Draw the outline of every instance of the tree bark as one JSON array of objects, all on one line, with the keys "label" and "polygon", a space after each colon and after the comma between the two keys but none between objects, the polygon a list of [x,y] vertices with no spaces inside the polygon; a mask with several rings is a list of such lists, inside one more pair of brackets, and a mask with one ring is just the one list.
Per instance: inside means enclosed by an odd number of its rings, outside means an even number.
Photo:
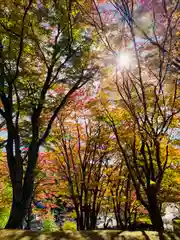
[{"label": "tree bark", "polygon": [[[24,178],[23,187],[22,184],[22,180],[23,176],[21,176],[21,185],[20,182],[20,178],[17,165],[15,169],[14,166],[11,160],[11,164],[9,165],[11,176],[12,185],[13,191],[13,198],[10,216],[5,228],[8,229],[18,229],[22,228],[23,223],[26,215],[27,215],[31,202],[33,193],[34,185],[34,173],[38,157],[39,146],[37,142],[38,141],[35,141],[31,143],[28,154],[28,164]],[[14,173],[12,173],[13,171],[13,167],[14,169]]]},{"label": "tree bark", "polygon": [[92,213],[90,221],[90,227],[91,225],[90,230],[95,230],[96,228],[97,219],[97,215],[94,213]]},{"label": "tree bark", "polygon": [[163,228],[163,223],[159,209],[157,205],[156,205],[152,207],[149,212],[150,214],[151,221],[153,226],[153,230],[157,231],[160,232],[158,231],[163,231],[164,227]]},{"label": "tree bark", "polygon": [[84,216],[83,215],[85,214],[81,213],[80,216],[80,222],[79,220],[80,224],[80,230],[85,230],[84,220]]},{"label": "tree bark", "polygon": [[115,216],[117,224],[117,229],[124,229],[124,225],[121,218],[120,213],[116,213]]},{"label": "tree bark", "polygon": [[11,210],[9,218],[5,228],[13,229],[14,228],[18,229],[23,227],[22,226],[24,218],[22,216],[24,215],[23,196],[23,187],[22,183],[23,175],[22,168],[21,159],[14,155],[13,147],[14,143],[14,137],[13,133],[14,133],[12,125],[12,122],[9,121],[7,127],[8,125],[8,137],[6,149],[7,153],[7,158],[10,175],[12,186],[13,193],[12,194],[13,196]]},{"label": "tree bark", "polygon": [[33,184],[32,186],[26,187],[26,192],[24,192],[25,194],[23,195],[27,197],[26,198],[24,197],[21,198],[20,201],[13,197],[12,205],[9,219],[7,224],[5,228],[8,229],[20,229],[22,228],[25,217],[27,215],[29,207],[31,202],[31,198],[33,191]]},{"label": "tree bark", "polygon": [[79,210],[76,206],[75,208],[77,217],[76,215],[76,218],[77,230],[85,230],[84,221],[83,213],[80,211]]},{"label": "tree bark", "polygon": [[148,189],[148,191],[147,193],[148,197],[149,209],[148,209],[150,216],[153,227],[153,230],[160,232],[163,231],[164,227],[163,228],[163,223],[159,206],[158,205],[157,199],[157,195],[155,186],[151,185],[150,186]]},{"label": "tree bark", "polygon": [[5,228],[8,229],[21,229],[23,224],[24,217],[22,216],[26,215],[24,213],[24,207],[22,203],[20,202],[18,202],[14,199],[13,198],[11,210],[9,218],[8,223],[7,223]]}]

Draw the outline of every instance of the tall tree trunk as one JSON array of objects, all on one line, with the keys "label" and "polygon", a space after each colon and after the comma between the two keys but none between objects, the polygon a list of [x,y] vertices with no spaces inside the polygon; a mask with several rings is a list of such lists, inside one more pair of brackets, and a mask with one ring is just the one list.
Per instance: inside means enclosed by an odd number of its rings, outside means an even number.
[{"label": "tall tree trunk", "polygon": [[149,211],[150,216],[153,227],[154,230],[159,232],[162,231],[163,231],[164,227],[163,228],[163,223],[161,215],[160,209],[158,205],[157,199],[157,195],[156,191],[155,186],[151,185],[148,189],[148,192],[147,196],[148,194]]},{"label": "tall tree trunk", "polygon": [[12,163],[10,167],[11,178],[13,190],[13,198],[10,216],[5,228],[8,229],[21,229],[26,215],[30,206],[33,193],[34,185],[34,173],[37,161],[39,148],[37,141],[33,142],[35,143],[32,142],[30,148],[29,147],[28,160],[28,164],[25,175],[24,179],[23,188],[19,181],[19,177],[18,168],[14,168],[14,176],[12,172],[13,170]]},{"label": "tall tree trunk", "polygon": [[86,229],[90,229],[90,206],[86,203],[85,202],[84,209],[84,214],[85,212],[84,216],[85,226]]},{"label": "tall tree trunk", "polygon": [[164,227],[163,228],[163,223],[159,208],[157,205],[153,205],[155,206],[152,206],[149,212],[151,220],[153,226],[153,230],[160,232],[158,231],[163,231]]},{"label": "tall tree trunk", "polygon": [[17,157],[19,156],[14,156],[14,152],[13,148],[14,142],[14,134],[12,121],[9,121],[7,125],[8,133],[8,137],[6,149],[7,153],[7,158],[10,175],[12,186],[12,190],[13,190],[12,194],[13,196],[11,210],[10,214],[6,228],[12,229],[15,228],[22,228],[23,221],[24,219],[22,216],[24,215],[23,198],[23,186],[22,182],[23,178],[22,164],[21,159]]},{"label": "tall tree trunk", "polygon": [[120,213],[116,213],[115,216],[118,230],[119,229],[124,229],[124,225],[122,221]]},{"label": "tall tree trunk", "polygon": [[33,191],[33,184],[32,184],[28,186],[25,186],[25,190],[23,196],[20,200],[17,200],[14,196],[13,198],[11,210],[9,219],[7,224],[5,228],[8,229],[18,229],[22,228],[23,223],[26,215],[27,215],[29,207],[31,202],[31,198]]},{"label": "tall tree trunk", "polygon": [[22,203],[23,202],[15,201],[17,200],[13,198],[11,210],[9,218],[5,228],[8,229],[18,229],[22,228],[24,217],[25,213],[24,215],[24,207]]},{"label": "tall tree trunk", "polygon": [[84,221],[85,223],[84,218],[84,213],[83,211],[80,215],[80,222],[79,220],[80,224],[80,230],[85,230],[85,228]]},{"label": "tall tree trunk", "polygon": [[80,230],[80,220],[79,211],[75,206],[76,215],[76,219],[74,220],[76,220],[77,230]]},{"label": "tall tree trunk", "polygon": [[129,204],[130,198],[129,200],[130,196],[130,175],[128,174],[125,192],[126,200],[124,208],[124,227],[127,228],[128,226],[129,221],[130,217],[130,216],[129,212],[130,214],[129,208],[130,208]]},{"label": "tall tree trunk", "polygon": [[78,206],[75,206],[76,216],[76,217],[77,230],[85,230],[84,219],[83,212],[81,211],[79,211]]},{"label": "tall tree trunk", "polygon": [[96,229],[97,217],[97,216],[95,212],[92,212],[91,215],[90,219],[91,217],[90,222],[90,228],[91,230],[95,230]]}]

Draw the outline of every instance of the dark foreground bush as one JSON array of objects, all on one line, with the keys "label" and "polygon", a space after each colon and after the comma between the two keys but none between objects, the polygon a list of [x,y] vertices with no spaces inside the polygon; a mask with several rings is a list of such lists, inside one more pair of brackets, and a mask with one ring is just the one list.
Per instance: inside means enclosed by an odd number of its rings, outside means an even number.
[{"label": "dark foreground bush", "polygon": [[153,231],[153,226],[151,224],[145,223],[139,223],[141,222],[137,223],[139,222],[132,224],[129,228],[130,231]]}]

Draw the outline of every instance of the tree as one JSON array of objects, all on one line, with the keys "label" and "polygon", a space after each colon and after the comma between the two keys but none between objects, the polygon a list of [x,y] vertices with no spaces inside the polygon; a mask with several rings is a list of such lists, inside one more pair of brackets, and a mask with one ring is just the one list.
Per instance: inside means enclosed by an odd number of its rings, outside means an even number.
[{"label": "tree", "polygon": [[131,224],[135,222],[137,213],[136,210],[138,205],[136,203],[136,196],[134,199],[134,191],[128,171],[124,168],[122,162],[120,166],[119,165],[118,171],[116,171],[112,174],[109,188],[110,188],[111,195],[112,199],[114,212],[117,224],[117,227],[121,229],[126,229],[130,228]]},{"label": "tree", "polygon": [[[172,163],[177,163],[179,156],[178,149],[174,148],[167,136],[162,137],[159,141],[160,145],[159,155],[160,157],[160,164],[165,167],[163,168],[163,172],[159,173],[158,166],[156,160],[156,148],[150,140],[146,143],[146,147],[144,151],[142,147],[143,143],[141,139],[142,135],[142,130],[140,133],[134,130],[134,122],[131,115],[124,108],[119,108],[115,106],[113,109],[106,103],[106,104],[103,103],[100,108],[101,110],[96,111],[97,116],[98,116],[112,128],[114,132],[114,137],[116,138],[119,149],[121,159],[125,162],[128,172],[133,184],[136,191],[137,200],[150,212],[151,210],[149,201],[148,188],[154,188],[156,185],[156,203],[159,209],[159,213],[161,214],[161,207],[162,201],[167,201],[168,192],[171,191],[173,197],[172,186],[172,181],[168,182],[167,177],[172,174],[174,175],[174,194],[177,190],[178,182],[178,177],[176,171],[170,168]],[[116,189],[124,198],[122,184],[121,182],[120,189],[117,184],[115,188],[112,192]],[[116,205],[123,203],[118,197]],[[91,104],[97,107],[98,103]],[[152,223],[154,224],[151,214],[150,215]],[[155,209],[155,205],[152,206],[153,210]],[[121,174],[119,177],[122,181]],[[115,192],[113,196],[117,196]],[[153,181],[152,176],[155,176]],[[156,184],[160,181],[158,186]],[[103,102],[101,99],[99,102]],[[135,137],[135,143],[133,142]],[[115,213],[118,213],[117,209]],[[167,145],[168,147],[168,153],[167,150]],[[161,179],[159,179],[161,175]],[[170,200],[170,194],[169,197]]]},{"label": "tree", "polygon": [[57,179],[57,168],[55,163],[51,157],[52,154],[49,152],[41,152],[39,155],[38,161],[35,172],[34,187],[30,205],[28,211],[28,213],[26,217],[26,229],[31,229],[31,225],[32,215],[34,213],[39,215],[43,219],[45,219],[52,208],[58,208],[57,201],[61,197],[58,195],[59,191],[60,190],[56,190],[59,188],[59,183]]},{"label": "tree", "polygon": [[[155,230],[159,230],[163,229],[163,225],[158,197],[165,172],[170,162],[169,150],[171,146],[169,137],[171,128],[173,128],[173,120],[179,111],[179,86],[177,76],[177,71],[172,71],[172,65],[174,65],[174,57],[173,53],[176,41],[175,34],[177,31],[177,20],[176,16],[178,3],[167,3],[163,0],[160,9],[160,13],[156,11],[153,3],[149,6],[146,26],[141,26],[138,21],[140,19],[136,16],[144,15],[148,10],[135,8],[136,1],[110,1],[121,17],[122,24],[110,25],[104,25],[97,7],[98,23],[94,21],[93,22],[104,40],[108,51],[112,52],[116,58],[115,63],[115,67],[110,66],[109,77],[106,73],[106,79],[112,87],[114,81],[120,99],[114,103],[121,106],[120,111],[125,111],[130,138],[124,138],[119,127],[116,123],[116,117],[105,107],[106,116],[108,123],[112,128],[116,137],[120,152],[125,162],[136,191],[137,197],[148,211]],[[114,36],[110,35],[111,39],[107,37],[107,33],[111,31],[111,28],[121,32],[121,36],[118,42],[113,42],[117,35]],[[127,51],[130,55],[132,64],[127,64],[123,63],[127,57]],[[152,26],[148,26],[148,19],[151,19]],[[117,51],[120,56],[120,63],[117,59]],[[111,92],[111,87],[107,89]]]},{"label": "tree", "polygon": [[68,188],[69,196],[71,197],[76,213],[77,228],[82,230],[87,229],[95,229],[97,219],[100,209],[102,200],[106,191],[110,175],[110,173],[105,173],[109,165],[109,159],[112,154],[112,149],[109,145],[109,138],[108,140],[109,133],[99,121],[95,121],[89,117],[91,116],[84,113],[82,105],[80,107],[81,113],[77,111],[77,105],[75,101],[75,110],[70,109],[66,109],[65,113],[61,115],[56,123],[56,126],[52,132],[52,135],[54,139],[51,148],[54,148],[54,157],[57,161],[59,166],[59,173],[60,179],[66,180]]},{"label": "tree", "polygon": [[[65,105],[73,92],[80,88],[87,82],[92,79],[94,75],[97,71],[97,67],[90,61],[90,47],[93,41],[86,38],[84,30],[78,22],[76,16],[78,12],[78,8],[70,1],[45,1],[37,2],[32,0],[26,1],[8,1],[0,3],[1,14],[0,27],[0,72],[1,76],[0,89],[1,108],[0,111],[1,116],[6,125],[7,131],[7,143],[6,147],[8,167],[9,169],[13,192],[12,206],[10,216],[6,228],[20,228],[30,205],[33,190],[35,170],[40,146],[44,143],[51,129],[53,123],[58,114]],[[58,94],[58,89],[64,85],[64,91]],[[21,148],[25,143],[27,147],[23,151]]]}]

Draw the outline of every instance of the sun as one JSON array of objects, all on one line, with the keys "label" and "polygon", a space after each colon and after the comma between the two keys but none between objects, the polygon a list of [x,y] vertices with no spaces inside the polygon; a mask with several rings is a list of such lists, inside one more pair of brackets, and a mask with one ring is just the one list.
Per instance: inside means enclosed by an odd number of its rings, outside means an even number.
[{"label": "sun", "polygon": [[117,55],[116,60],[118,69],[122,70],[126,70],[130,69],[131,65],[131,59],[132,61],[131,54],[125,51],[122,51]]}]

